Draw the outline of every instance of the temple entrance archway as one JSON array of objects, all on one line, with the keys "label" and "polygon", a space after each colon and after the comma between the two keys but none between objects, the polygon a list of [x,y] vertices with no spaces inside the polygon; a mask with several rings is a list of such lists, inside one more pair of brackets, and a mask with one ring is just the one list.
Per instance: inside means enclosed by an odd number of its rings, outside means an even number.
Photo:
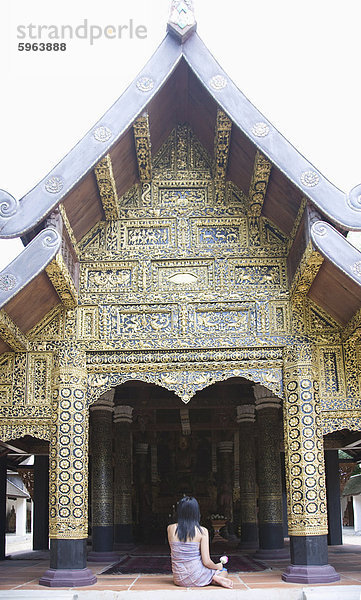
[{"label": "temple entrance archway", "polygon": [[[260,510],[261,540],[272,539],[277,548],[283,546],[281,471],[280,449],[282,422],[279,399],[265,388],[242,377],[235,377],[215,383],[197,392],[186,405],[175,393],[162,387],[137,380],[128,381],[106,393],[91,407],[90,447],[92,470],[92,489],[93,551],[90,556],[95,560],[112,551],[109,515],[113,514],[113,532],[115,548],[134,542],[165,542],[167,524],[175,519],[176,502],[183,494],[195,496],[199,500],[202,516],[202,523],[212,531],[212,523],[217,515],[228,524],[222,533],[235,541],[239,536],[247,547],[258,547]],[[100,469],[102,465],[109,484],[102,485]],[[109,468],[110,455],[113,461],[114,473],[112,480]],[[112,449],[109,444],[109,433],[113,439]],[[114,484],[113,495],[109,493],[113,480]],[[257,394],[253,387],[264,391]],[[271,519],[271,527],[265,523]]]}]

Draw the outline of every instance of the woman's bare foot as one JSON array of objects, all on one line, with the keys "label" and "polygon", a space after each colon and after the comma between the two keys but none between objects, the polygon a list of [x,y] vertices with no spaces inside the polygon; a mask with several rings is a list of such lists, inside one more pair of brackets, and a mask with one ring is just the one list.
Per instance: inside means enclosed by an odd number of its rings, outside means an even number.
[{"label": "woman's bare foot", "polygon": [[214,575],[212,581],[212,582],[217,584],[223,587],[228,588],[233,588],[233,581],[225,577],[218,575]]}]

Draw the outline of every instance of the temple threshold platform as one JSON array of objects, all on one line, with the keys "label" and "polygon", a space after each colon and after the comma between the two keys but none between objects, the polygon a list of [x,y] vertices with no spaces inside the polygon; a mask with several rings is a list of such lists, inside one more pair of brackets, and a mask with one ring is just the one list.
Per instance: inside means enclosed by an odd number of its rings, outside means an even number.
[{"label": "temple threshold platform", "polygon": [[[76,600],[121,600],[129,598],[129,591],[136,600],[149,600],[153,597],[157,600],[168,600],[172,597],[176,599],[187,591],[187,600],[197,599],[201,592],[203,600],[210,598],[214,600],[226,598],[244,600],[359,600],[361,593],[361,546],[346,544],[342,546],[329,546],[329,562],[340,575],[340,581],[324,585],[308,585],[282,581],[282,574],[290,563],[286,560],[273,560],[266,563],[267,569],[257,572],[238,572],[230,574],[234,587],[233,591],[215,587],[180,589],[174,585],[170,574],[158,574],[150,575],[138,573],[118,575],[106,575],[105,571],[115,562],[94,563],[88,562],[87,567],[97,579],[95,585],[77,588],[45,588],[39,584],[39,580],[49,567],[49,560],[39,557],[39,553],[19,553],[11,559],[0,562],[0,600],[26,599],[31,600],[67,599]],[[160,553],[161,548],[166,553],[166,546],[149,546],[141,545],[134,551],[142,556],[146,548],[151,556]]]}]

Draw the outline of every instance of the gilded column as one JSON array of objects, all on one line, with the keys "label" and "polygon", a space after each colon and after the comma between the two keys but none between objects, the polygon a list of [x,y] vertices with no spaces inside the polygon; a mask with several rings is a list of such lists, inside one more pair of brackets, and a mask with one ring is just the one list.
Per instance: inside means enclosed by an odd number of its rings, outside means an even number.
[{"label": "gilded column", "polygon": [[243,405],[237,406],[237,422],[239,426],[240,488],[241,525],[241,547],[253,547],[258,546],[257,502],[256,469],[255,419],[255,409],[254,405]]},{"label": "gilded column", "polygon": [[256,554],[260,559],[288,557],[288,551],[284,551],[283,522],[282,481],[281,472],[280,439],[280,418],[279,411],[281,403],[280,399],[276,397],[264,386],[258,384],[253,387],[257,417],[258,439],[258,464],[259,508],[259,549]]},{"label": "gilded column", "polygon": [[132,446],[130,426],[132,422],[132,417],[133,407],[124,405],[119,405],[114,407],[114,450],[115,454],[114,461],[114,540],[116,544],[121,544],[133,542],[132,519]]},{"label": "gilded column", "polygon": [[326,583],[339,580],[339,576],[328,563],[327,532],[327,517],[324,456],[321,414],[321,407],[315,370],[313,365],[312,346],[306,343],[284,348],[284,431],[286,474],[288,505],[288,525],[290,538],[291,564],[281,576],[285,581],[305,583]]},{"label": "gilded column", "polygon": [[71,587],[94,584],[97,579],[86,566],[86,547],[88,531],[88,412],[86,401],[87,376],[85,354],[70,340],[59,349],[54,358],[52,404],[52,417],[49,466],[50,474],[49,506],[50,568],[40,580],[40,584],[53,587]]},{"label": "gilded column", "polygon": [[113,419],[113,407],[114,389],[102,396],[96,403],[91,406],[91,487],[92,525],[92,551],[88,556],[88,561],[101,562],[114,559],[113,544]]}]

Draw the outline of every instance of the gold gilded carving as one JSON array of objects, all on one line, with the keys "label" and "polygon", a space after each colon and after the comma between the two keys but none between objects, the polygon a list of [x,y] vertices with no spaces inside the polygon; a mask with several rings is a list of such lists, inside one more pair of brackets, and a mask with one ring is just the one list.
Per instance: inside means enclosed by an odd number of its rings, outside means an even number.
[{"label": "gold gilded carving", "polygon": [[305,250],[294,276],[291,287],[291,297],[294,298],[298,296],[306,296],[323,262],[323,257],[313,248],[311,240]]},{"label": "gold gilded carving", "polygon": [[291,330],[290,322],[289,303],[285,301],[283,302],[270,302],[269,306],[270,314],[270,333],[274,335],[285,334],[290,334]]},{"label": "gold gilded carving", "polygon": [[214,178],[216,202],[224,200],[225,185],[231,136],[232,122],[226,114],[222,110],[218,109],[217,112],[215,133],[214,142]]},{"label": "gold gilded carving", "polygon": [[176,224],[175,220],[168,220],[163,219],[159,220],[139,220],[133,221],[129,219],[124,226],[124,245],[130,250],[145,247],[158,247],[175,246],[176,242]]},{"label": "gold gilded carving", "polygon": [[27,420],[12,419],[6,418],[8,419],[0,419],[0,441],[4,442],[21,438],[26,436],[30,436],[38,439],[49,440],[50,438],[50,421],[46,419],[25,419]]},{"label": "gold gilded carving", "polygon": [[133,125],[134,139],[138,165],[139,178],[143,182],[150,181],[152,177],[151,145],[148,113],[137,118]]},{"label": "gold gilded carving", "polygon": [[57,305],[36,325],[29,331],[27,335],[30,340],[52,340],[57,341],[62,338],[64,326],[64,313],[61,305]]},{"label": "gold gilded carving", "polygon": [[174,330],[176,316],[176,305],[170,306],[157,305],[153,306],[149,305],[140,306],[124,305],[107,305],[100,308],[100,337],[105,337],[111,339],[123,336],[133,336],[136,334],[162,334],[167,335]]},{"label": "gold gilded carving", "polygon": [[284,433],[288,512],[288,523],[290,535],[323,535],[328,533],[326,500],[325,477],[321,407],[313,362],[312,347],[307,344],[295,344],[291,347],[285,348],[284,355],[284,387],[285,391],[284,410]]},{"label": "gold gilded carving", "polygon": [[292,245],[299,227],[303,217],[305,209],[307,205],[307,199],[303,198],[301,201],[299,209],[289,238],[289,245],[288,243],[289,249],[290,249]]},{"label": "gold gilded carving", "polygon": [[183,261],[161,261],[154,263],[152,267],[153,273],[153,288],[159,290],[176,291],[199,290],[204,290],[213,289],[214,283],[214,260],[185,260]]},{"label": "gold gilded carving", "polygon": [[12,350],[17,351],[27,350],[29,346],[29,342],[27,338],[24,334],[3,309],[0,309],[0,336],[2,339]]},{"label": "gold gilded carving", "polygon": [[[318,367],[322,408],[323,411],[345,409],[349,403],[346,399],[346,389],[342,346],[324,346],[317,349],[318,361]],[[352,408],[352,404],[348,407]]]},{"label": "gold gilded carving", "polygon": [[225,331],[231,331],[246,332],[256,328],[255,303],[216,303],[214,304],[197,304],[192,307],[194,312],[193,318],[194,320],[194,327],[197,332],[211,332],[215,335],[223,335]]},{"label": "gold gilded carving", "polygon": [[322,426],[324,435],[340,430],[347,429],[350,431],[360,431],[361,427],[361,410],[356,411],[350,410],[344,411],[328,411],[322,414]]},{"label": "gold gilded carving", "polygon": [[71,242],[78,259],[79,260],[80,253],[79,248],[74,232],[72,228],[66,212],[65,208],[62,203],[59,206],[59,211],[61,215],[66,231]]},{"label": "gold gilded carving", "polygon": [[108,153],[104,158],[99,161],[94,170],[98,186],[99,193],[105,216],[106,221],[116,220],[119,219],[119,206],[115,181],[113,174],[112,164],[110,155]]},{"label": "gold gilded carving", "polygon": [[249,197],[250,213],[252,217],[260,217],[266,193],[272,166],[270,162],[257,150],[256,152],[253,171],[249,192]]},{"label": "gold gilded carving", "polygon": [[99,337],[98,312],[98,306],[86,306],[84,307],[79,307],[78,312],[78,337],[81,339],[93,339]]},{"label": "gold gilded carving", "polygon": [[282,261],[277,261],[265,258],[262,262],[255,259],[247,261],[242,261],[238,259],[230,259],[231,282],[236,286],[248,287],[249,286],[262,288],[264,297],[268,295],[266,291],[269,288],[280,288],[286,290],[286,264]]},{"label": "gold gilded carving", "polygon": [[72,308],[76,306],[78,301],[78,294],[72,279],[63,258],[59,252],[56,256],[46,268],[46,272],[58,295],[63,305],[67,308]]},{"label": "gold gilded carving", "polygon": [[214,245],[229,246],[239,245],[246,246],[248,241],[247,230],[247,224],[245,219],[229,218],[207,218],[202,219],[191,219],[192,235],[193,244],[200,246],[213,247]]},{"label": "gold gilded carving", "polygon": [[26,398],[29,405],[46,404],[50,406],[51,396],[51,382],[52,354],[50,353],[28,353],[27,380]]},{"label": "gold gilded carving", "polygon": [[82,269],[81,280],[82,289],[91,292],[101,293],[108,292],[120,292],[132,290],[137,290],[137,263],[133,262],[106,262],[102,263],[97,263],[85,264]]}]

